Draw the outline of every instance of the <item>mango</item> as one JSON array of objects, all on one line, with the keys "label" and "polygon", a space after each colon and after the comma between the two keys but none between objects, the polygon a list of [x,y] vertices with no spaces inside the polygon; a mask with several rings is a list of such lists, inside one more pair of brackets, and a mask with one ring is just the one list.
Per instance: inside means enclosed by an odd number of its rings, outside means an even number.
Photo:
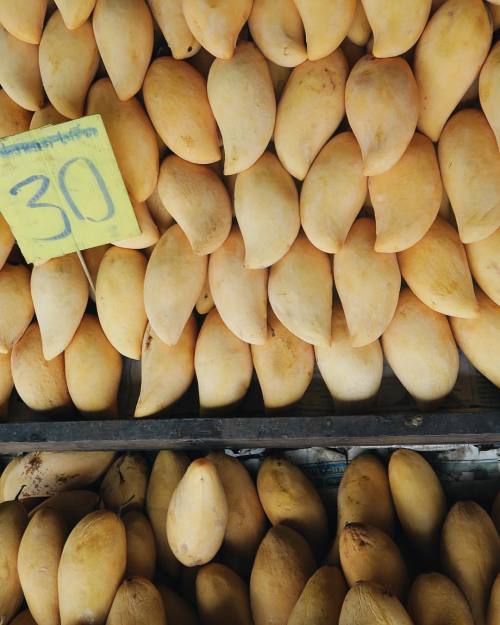
[{"label": "mango", "polygon": [[10,352],[4,353],[6,354],[0,353],[0,420],[5,420],[8,416],[9,401],[11,396],[14,385],[11,369],[11,356]]},{"label": "mango", "polygon": [[306,61],[293,70],[286,84],[278,104],[274,134],[274,141],[277,154],[282,163],[289,173],[299,180],[303,180],[318,153],[340,124],[345,112],[345,87],[348,71],[347,62],[341,50],[337,51],[317,61]]},{"label": "mango", "polygon": [[457,379],[459,366],[459,354],[446,316],[428,307],[408,289],[404,289],[401,294],[394,317],[382,337],[382,345],[386,359],[400,381],[417,402],[424,404],[441,400],[452,391]]},{"label": "mango", "polygon": [[271,266],[283,257],[290,248],[297,235],[300,228],[299,202],[297,189],[293,180],[275,155],[266,151],[255,164],[243,172],[237,174],[234,192],[234,208],[239,227],[245,244],[245,266],[250,269],[257,269]]},{"label": "mango", "polygon": [[417,243],[411,247],[398,253],[399,266],[403,277],[410,288],[419,299],[430,308],[445,315],[456,317],[473,318],[478,315],[478,306],[474,292],[471,276],[464,247],[460,240],[457,232],[449,223],[438,217],[423,238]]},{"label": "mango", "polygon": [[267,59],[280,66],[289,67],[294,67],[304,62],[308,58],[304,40],[304,30],[301,18],[293,0],[254,0],[251,14],[248,20],[248,24],[253,40]]},{"label": "mango", "polygon": [[495,581],[492,587],[489,604],[487,616],[487,625],[494,625],[498,623],[500,618],[500,574],[497,574]]},{"label": "mango", "polygon": [[0,23],[15,37],[20,40],[30,44],[39,44],[42,34],[47,6],[47,0],[27,0],[21,5],[10,0],[0,0]]},{"label": "mango", "polygon": [[252,356],[255,369],[262,393],[265,407],[272,410],[287,407],[299,401],[305,393],[311,382],[314,370],[314,353],[313,346],[294,335],[281,323],[271,308],[268,312],[268,337],[265,343],[261,345],[252,345]]},{"label": "mango", "polygon": [[149,8],[144,0],[97,0],[92,23],[96,41],[102,60],[119,99],[125,101],[135,96],[142,87],[152,57],[154,36],[153,21]]},{"label": "mango", "polygon": [[[24,109],[12,100],[5,91],[0,89],[0,138],[27,131],[29,129],[32,113]],[[0,241],[1,261],[0,265],[3,266],[14,244],[14,238],[6,221],[2,215],[1,218]]]},{"label": "mango", "polygon": [[163,601],[167,619],[167,625],[199,625],[197,614],[191,605],[184,599],[171,589],[159,583],[157,586]]},{"label": "mango", "polygon": [[[408,611],[415,625],[474,625],[470,609],[466,600],[459,588],[447,577],[438,573],[420,574],[412,584],[408,600]],[[447,611],[442,610],[444,604]]]},{"label": "mango", "polygon": [[302,625],[306,623],[313,623],[317,625],[337,625],[341,609],[346,593],[346,585],[342,574],[338,568],[326,565],[319,568],[308,580],[288,620],[287,625]]},{"label": "mango", "polygon": [[32,130],[40,128],[47,125],[53,125],[69,121],[68,118],[58,112],[52,104],[48,103],[42,108],[34,112],[33,116],[31,120],[29,129]]},{"label": "mango", "polygon": [[191,463],[175,489],[170,500],[166,523],[167,539],[174,555],[185,566],[191,567],[208,563],[215,556],[222,544],[228,520],[228,505],[223,486],[215,466],[211,461],[205,458],[200,458]]},{"label": "mango", "polygon": [[[356,46],[365,46],[370,38],[372,32],[370,23],[369,23],[362,0],[356,0],[356,5],[355,12],[347,33],[347,39]],[[345,39],[342,45],[342,47],[345,43]]]},{"label": "mango", "polygon": [[[440,482],[432,467],[423,456],[413,450],[405,449],[398,449],[391,456],[388,469],[391,492],[397,514],[405,533],[422,559],[429,561],[434,559],[438,549],[441,529],[447,510],[447,502]],[[419,372],[414,368],[414,376],[418,378]]]},{"label": "mango", "polygon": [[250,580],[250,600],[254,625],[286,625],[294,607],[302,592],[308,580],[316,569],[314,558],[309,546],[303,537],[296,531],[283,525],[276,525],[269,530],[260,545],[255,558]]},{"label": "mango", "polygon": [[96,509],[100,501],[100,497],[96,492],[85,490],[70,490],[57,493],[51,496],[46,499],[30,512],[29,517],[31,518],[40,510],[48,508],[58,513],[65,521],[68,528],[71,529],[85,516]]},{"label": "mango", "polygon": [[210,290],[216,307],[223,321],[231,331],[240,339],[248,343],[261,345],[266,341],[267,333],[267,290],[268,270],[263,268],[259,269],[249,269],[245,267],[244,260],[245,250],[242,236],[237,226],[233,225],[230,234],[222,246],[211,255],[208,272]]},{"label": "mango", "polygon": [[28,328],[21,339],[13,346],[11,357],[12,375],[15,387],[23,402],[32,409],[42,411],[69,407],[71,401],[65,377],[64,364],[64,357],[61,353],[50,361],[45,360],[42,350],[42,343],[40,329],[38,323],[34,322]]},{"label": "mango", "polygon": [[252,7],[252,0],[183,0],[182,7],[187,24],[197,41],[210,53],[216,57],[223,59],[231,59],[234,53],[238,36],[250,15]]},{"label": "mango", "polygon": [[308,57],[311,61],[322,59],[336,50],[346,36],[354,16],[356,8],[356,0],[328,0],[321,2],[314,0],[293,0],[302,19],[305,31]]},{"label": "mango", "polygon": [[[15,241],[14,237],[8,224],[4,217],[0,214],[0,270],[3,268],[11,252],[14,245]],[[0,99],[3,92],[0,91]]]},{"label": "mango", "polygon": [[497,348],[500,343],[500,306],[497,305],[478,289],[476,289],[476,297],[479,308],[479,312],[476,318],[471,319],[451,318],[450,323],[456,342],[473,366],[477,369],[495,385],[500,387],[500,353]]},{"label": "mango", "polygon": [[5,264],[0,272],[0,353],[5,354],[9,353],[13,346],[23,335],[32,320],[34,311],[30,288],[30,272],[24,265],[15,265]]},{"label": "mango", "polygon": [[85,100],[98,68],[99,62],[99,53],[91,24],[87,21],[75,30],[70,30],[65,26],[61,13],[57,11],[52,14],[46,25],[40,42],[39,53],[40,72],[44,89],[50,102],[60,114],[70,119],[75,119],[83,116]]},{"label": "mango", "polygon": [[156,130],[169,149],[185,160],[200,164],[212,163],[220,160],[220,151],[215,120],[208,99],[206,82],[203,76],[187,62],[161,56],[152,63],[147,73],[144,84],[144,100],[147,112]]},{"label": "mango", "polygon": [[500,491],[499,491],[496,496],[491,509],[490,515],[497,529],[497,531],[499,531],[500,525]]},{"label": "mango", "polygon": [[106,625],[167,625],[165,610],[161,596],[158,590],[149,580],[140,577],[124,580],[118,589],[107,618]]},{"label": "mango", "polygon": [[167,206],[170,214],[179,225],[188,239],[195,254],[200,255],[207,255],[215,251],[223,244],[230,232],[232,220],[232,211],[230,197],[221,179],[210,169],[202,165],[194,164],[173,155],[168,157],[163,161],[158,182],[158,190],[162,203]]},{"label": "mango", "polygon": [[359,60],[352,70],[346,83],[345,96],[345,104],[348,121],[360,146],[363,157],[363,173],[367,176],[374,176],[385,172],[398,162],[406,150],[413,136],[416,127],[419,107],[417,84],[408,63],[401,57],[378,59],[368,55]]},{"label": "mango", "polygon": [[104,255],[99,268],[96,283],[96,303],[99,320],[104,333],[114,348],[122,355],[134,359],[140,359],[142,342],[147,322],[143,296],[144,288],[144,279],[146,271],[146,258],[138,251],[111,246]]},{"label": "mango", "polygon": [[472,243],[486,238],[500,226],[500,155],[494,135],[484,115],[475,109],[464,109],[454,115],[447,123],[440,137],[438,149],[439,159],[444,185],[450,200],[457,223],[460,238],[463,243]]},{"label": "mango", "polygon": [[449,117],[478,73],[489,51],[492,37],[492,26],[487,10],[482,0],[446,0],[434,14],[429,21],[416,47],[414,65],[415,76],[418,86],[420,105],[418,128],[434,142],[438,141],[442,130]]},{"label": "mango", "polygon": [[89,295],[94,302],[95,300],[95,287],[99,268],[104,255],[111,245],[105,244],[93,248],[89,248],[82,251],[83,258],[87,268],[92,284],[89,284]]},{"label": "mango", "polygon": [[[353,347],[361,347],[370,344],[381,336],[393,318],[398,301],[401,281],[396,254],[375,252],[374,248],[375,240],[375,224],[372,219],[364,218],[355,221],[342,248],[334,257],[333,270],[335,283],[343,308]],[[379,296],[383,290],[384,298]]]},{"label": "mango", "polygon": [[54,0],[57,7],[61,13],[66,26],[68,29],[73,30],[80,27],[90,16],[96,4],[96,0]]},{"label": "mango", "polygon": [[248,585],[243,579],[228,567],[218,563],[210,563],[201,568],[196,577],[196,599],[198,609],[203,625],[218,625],[222,622],[227,622],[233,625],[252,625]]},{"label": "mango", "polygon": [[200,43],[195,39],[188,26],[183,13],[182,4],[182,0],[148,0],[148,4],[155,20],[160,28],[171,51],[174,59],[183,59],[191,57],[199,52],[200,48]]},{"label": "mango", "polygon": [[269,302],[276,316],[287,329],[301,339],[314,345],[329,345],[331,336],[331,320],[333,289],[333,281],[329,258],[326,254],[315,248],[303,234],[299,234],[289,251],[283,258],[270,268],[268,290]]},{"label": "mango", "polygon": [[195,307],[198,314],[203,315],[208,313],[215,306],[211,293],[209,284],[208,275],[205,279],[204,285],[196,303]]},{"label": "mango", "polygon": [[156,564],[156,548],[155,539],[151,524],[147,517],[140,510],[130,510],[122,518],[125,527],[127,547],[127,560],[125,573],[126,577],[141,577],[147,579],[152,580],[155,574]]},{"label": "mango", "polygon": [[316,361],[321,375],[330,393],[337,404],[343,405],[360,406],[370,402],[375,398],[381,385],[383,370],[383,353],[378,339],[361,347],[353,347],[344,313],[340,305],[334,304],[332,318],[332,338],[329,346],[315,346]]},{"label": "mango", "polygon": [[500,150],[500,116],[499,112],[500,104],[500,44],[498,43],[493,47],[481,70],[479,78],[479,95],[482,109],[495,135],[498,146]]},{"label": "mango", "polygon": [[[215,59],[210,68],[207,84],[208,98],[222,137],[225,155],[224,166],[224,174],[229,175],[241,172],[253,165],[263,154],[273,134],[276,114],[276,102],[273,85],[268,65],[264,57],[252,42],[242,42],[236,48],[233,57],[229,60]],[[234,0],[225,0],[225,3],[233,4]]]},{"label": "mango", "polygon": [[0,506],[0,534],[1,538],[0,545],[0,621],[7,624],[18,611],[23,601],[23,594],[19,578],[17,566],[19,548],[23,534],[27,525],[27,517],[24,507],[17,501],[4,501]]},{"label": "mango", "polygon": [[200,331],[196,344],[194,363],[198,385],[200,405],[201,410],[221,409],[233,406],[239,402],[245,395],[250,385],[253,372],[253,366],[250,346],[234,335],[223,322],[217,310],[213,308],[208,314]]},{"label": "mango", "polygon": [[380,252],[398,252],[415,244],[424,236],[434,221],[439,211],[443,190],[438,162],[432,142],[424,135],[415,133],[406,151],[397,163],[385,173],[368,178],[369,191],[375,215],[376,232],[375,251]]},{"label": "mango", "polygon": [[357,215],[363,206],[367,191],[367,179],[363,174],[362,155],[358,144],[352,132],[344,132],[337,135],[322,148],[305,177],[300,194],[300,209],[301,223],[305,233],[314,246],[327,253],[336,253],[340,250]]},{"label": "mango", "polygon": [[498,564],[500,557],[500,539],[491,518],[477,503],[470,501],[459,501],[449,511],[444,524],[441,539],[441,552],[442,564],[445,571],[458,585],[468,601],[475,625],[482,625],[486,624],[486,615],[491,588],[498,571]]},{"label": "mango", "polygon": [[118,247],[130,249],[145,249],[155,245],[160,237],[159,230],[151,216],[148,208],[145,202],[138,202],[130,197],[133,210],[140,229],[140,234],[125,240],[114,241],[113,243]]},{"label": "mango", "polygon": [[119,514],[120,512],[136,509],[141,510],[144,506],[146,494],[148,475],[148,468],[145,460],[140,454],[134,454],[128,453],[119,456],[108,469],[102,481],[100,488],[100,493],[104,507]]},{"label": "mango", "polygon": [[484,292],[490,299],[500,306],[500,228],[498,228],[493,234],[477,242],[470,243],[465,246],[467,255],[468,263],[472,274],[475,280]]},{"label": "mango", "polygon": [[285,67],[280,66],[269,60],[267,61],[276,98],[278,103],[286,83],[291,73],[291,68]]},{"label": "mango", "polygon": [[382,622],[387,625],[413,625],[412,621],[410,617],[403,606],[397,598],[378,584],[367,582],[360,582],[351,588],[347,594],[342,608],[339,620],[339,625],[368,625],[373,623],[374,617],[378,621]]},{"label": "mango", "polygon": [[164,205],[159,194],[158,187],[157,185],[156,188],[146,202],[150,215],[158,227],[160,234],[163,234],[172,224],[174,220]]},{"label": "mango", "polygon": [[58,570],[60,559],[68,531],[66,523],[61,514],[50,508],[41,509],[33,515],[24,533],[19,547],[18,560],[18,573],[23,592],[31,614],[39,625],[59,625]]},{"label": "mango", "polygon": [[17,615],[11,622],[11,625],[37,625],[29,611],[30,610],[24,610]]},{"label": "mango", "polygon": [[143,343],[141,365],[141,388],[134,415],[137,418],[150,416],[166,409],[176,402],[188,389],[194,379],[194,359],[197,331],[196,322],[193,316],[190,316],[176,345],[170,346],[163,342],[150,325],[146,329]]},{"label": "mango", "polygon": [[180,338],[189,319],[203,287],[207,270],[208,257],[195,255],[187,238],[178,224],[171,227],[162,235],[153,252],[148,263],[144,281],[144,303],[147,316],[151,327],[161,340],[169,346],[175,346]]}]

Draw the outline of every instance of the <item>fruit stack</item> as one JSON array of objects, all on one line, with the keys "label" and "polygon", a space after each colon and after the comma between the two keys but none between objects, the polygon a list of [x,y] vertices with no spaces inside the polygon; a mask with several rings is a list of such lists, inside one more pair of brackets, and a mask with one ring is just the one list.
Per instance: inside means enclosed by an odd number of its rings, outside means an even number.
[{"label": "fruit stack", "polygon": [[500,47],[493,35],[500,22],[499,0],[408,0],[389,3],[383,0],[71,0],[0,1],[0,137],[91,114],[101,114],[141,230],[140,236],[83,252],[95,288],[95,310],[90,303],[85,274],[75,253],[29,267],[15,261],[13,235],[3,217],[0,224],[0,402],[5,408],[13,388],[31,409],[47,412],[73,405],[83,414],[115,415],[123,357],[142,361],[142,386],[134,416],[146,417],[167,410],[197,380],[201,410],[222,410],[244,398],[255,369],[267,409],[283,408],[301,399],[311,380],[315,362],[334,400],[343,404],[369,402],[379,393],[384,357],[407,391],[423,406],[442,400],[455,386],[459,365],[459,347],[472,364],[496,386],[500,384]]},{"label": "fruit stack", "polygon": [[[500,616],[500,492],[497,496],[490,515],[474,501],[459,501],[449,507],[439,480],[428,461],[414,451],[400,448],[391,455],[388,468],[373,454],[363,454],[350,463],[340,483],[337,505],[337,531],[330,535],[330,520],[318,492],[300,468],[283,458],[268,456],[258,470],[256,486],[242,462],[219,451],[191,461],[181,452],[160,451],[150,474],[145,459],[138,454],[114,457],[112,452],[40,453],[17,458],[6,467],[0,482],[0,623],[22,625],[238,625],[368,625],[375,622],[390,625],[498,625]],[[103,476],[99,491],[70,490],[87,486]],[[28,608],[19,613],[25,599]]]}]

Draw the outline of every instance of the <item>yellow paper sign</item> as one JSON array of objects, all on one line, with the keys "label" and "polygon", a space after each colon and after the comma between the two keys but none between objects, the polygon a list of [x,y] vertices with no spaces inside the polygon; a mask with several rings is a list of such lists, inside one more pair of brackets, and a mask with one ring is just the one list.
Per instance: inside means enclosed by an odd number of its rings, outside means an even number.
[{"label": "yellow paper sign", "polygon": [[8,222],[27,262],[40,261],[138,235],[140,231],[131,203],[100,115],[93,115],[61,124],[40,128],[0,140],[0,211]]}]

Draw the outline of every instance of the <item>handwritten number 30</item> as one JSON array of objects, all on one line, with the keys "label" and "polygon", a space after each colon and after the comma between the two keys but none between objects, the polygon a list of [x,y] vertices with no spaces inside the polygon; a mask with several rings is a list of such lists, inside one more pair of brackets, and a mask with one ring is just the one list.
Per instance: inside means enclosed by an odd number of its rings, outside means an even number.
[{"label": "handwritten number 30", "polygon": [[[102,222],[111,219],[115,213],[115,209],[113,201],[102,176],[96,166],[90,159],[82,157],[76,157],[66,162],[61,168],[58,174],[58,184],[61,192],[75,218],[81,221],[87,220],[96,223]],[[66,184],[66,176],[71,166],[78,161],[84,162],[89,168],[94,177],[106,203],[106,213],[100,218],[85,217],[79,209],[74,200]],[[55,235],[38,239],[46,241],[60,240],[70,235],[72,231],[71,223],[64,209],[57,205],[38,201],[47,193],[50,183],[50,178],[43,175],[33,175],[15,185],[10,191],[10,195],[17,196],[22,188],[36,182],[41,182],[38,190],[27,202],[27,206],[31,208],[52,208],[56,210],[61,218],[63,227],[61,231]]]}]

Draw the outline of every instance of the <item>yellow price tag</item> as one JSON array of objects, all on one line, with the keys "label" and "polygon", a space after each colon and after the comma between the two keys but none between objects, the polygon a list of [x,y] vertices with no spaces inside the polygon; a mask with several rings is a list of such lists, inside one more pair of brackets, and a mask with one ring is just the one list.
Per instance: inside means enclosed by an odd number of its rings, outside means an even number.
[{"label": "yellow price tag", "polygon": [[94,115],[61,124],[40,128],[0,140],[0,210],[9,224],[27,262],[40,261],[138,235],[140,230],[101,117]]}]

